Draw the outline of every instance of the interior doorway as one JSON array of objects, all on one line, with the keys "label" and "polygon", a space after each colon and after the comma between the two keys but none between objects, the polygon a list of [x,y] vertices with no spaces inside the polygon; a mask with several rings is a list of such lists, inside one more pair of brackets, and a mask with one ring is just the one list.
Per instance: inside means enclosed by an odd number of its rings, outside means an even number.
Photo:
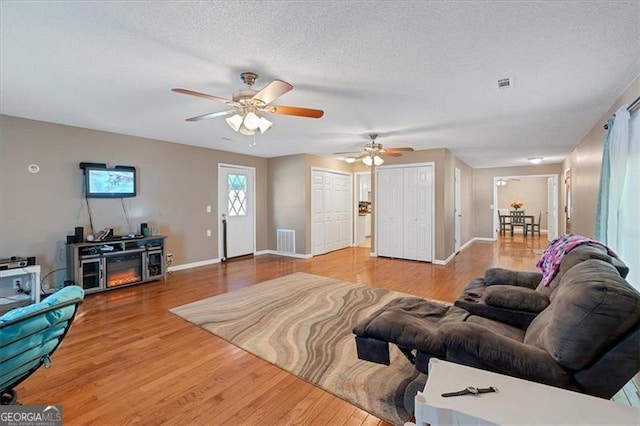
[{"label": "interior doorway", "polygon": [[498,176],[494,177],[493,204],[494,215],[493,238],[497,239],[499,232],[499,223],[498,208],[507,213],[510,209],[510,204],[514,201],[519,200],[524,202],[524,208],[526,215],[532,216],[536,224],[540,216],[540,224],[541,234],[546,234],[546,238],[550,241],[557,237],[558,229],[558,176],[549,174],[542,175]]},{"label": "interior doorway", "polygon": [[354,204],[354,246],[371,248],[371,238],[372,230],[371,215],[372,211],[371,200],[371,172],[356,172],[354,175]]},{"label": "interior doorway", "polygon": [[571,233],[572,228],[571,224],[572,212],[572,188],[571,173],[571,169],[567,169],[565,172],[564,185],[565,183],[565,204],[564,208],[565,216],[565,233]]}]

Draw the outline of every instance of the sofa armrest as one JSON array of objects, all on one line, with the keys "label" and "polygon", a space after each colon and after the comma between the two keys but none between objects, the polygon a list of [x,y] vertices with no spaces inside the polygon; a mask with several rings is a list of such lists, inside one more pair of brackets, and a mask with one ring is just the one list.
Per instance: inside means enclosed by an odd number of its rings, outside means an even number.
[{"label": "sofa armrest", "polygon": [[573,382],[570,375],[554,361],[550,354],[538,347],[524,344],[515,340],[496,333],[480,325],[469,323],[458,323],[456,324],[444,324],[438,328],[438,336],[447,348],[447,353],[455,352],[476,358],[489,368],[499,373],[513,376],[554,386],[565,387]]},{"label": "sofa armrest", "polygon": [[517,287],[505,285],[495,285],[487,288],[484,300],[487,305],[495,307],[529,312],[538,313],[545,309],[550,303],[549,298],[545,295],[532,289],[521,287]]},{"label": "sofa armrest", "polygon": [[484,281],[487,286],[496,285],[509,285],[534,289],[536,288],[542,279],[542,274],[537,272],[516,271],[499,268],[490,268],[485,271]]}]

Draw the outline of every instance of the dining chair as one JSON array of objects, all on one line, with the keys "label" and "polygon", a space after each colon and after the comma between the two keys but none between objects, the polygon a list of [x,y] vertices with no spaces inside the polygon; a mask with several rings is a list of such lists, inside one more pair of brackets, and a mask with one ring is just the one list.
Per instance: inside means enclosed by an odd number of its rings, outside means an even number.
[{"label": "dining chair", "polygon": [[510,221],[511,236],[514,236],[514,227],[521,227],[523,231],[524,236],[527,237],[527,225],[524,217],[525,213],[524,210],[515,210],[511,212],[511,223]]},{"label": "dining chair", "polygon": [[510,217],[507,209],[498,209],[497,212],[498,212],[499,220],[499,228],[500,234],[506,234],[507,228],[510,227],[510,223],[511,217]]},{"label": "dining chair", "polygon": [[541,219],[543,212],[541,209],[538,214],[537,223],[535,223],[527,224],[527,230],[530,229],[531,231],[532,236],[533,236],[537,229],[538,236],[540,236],[540,229]]}]

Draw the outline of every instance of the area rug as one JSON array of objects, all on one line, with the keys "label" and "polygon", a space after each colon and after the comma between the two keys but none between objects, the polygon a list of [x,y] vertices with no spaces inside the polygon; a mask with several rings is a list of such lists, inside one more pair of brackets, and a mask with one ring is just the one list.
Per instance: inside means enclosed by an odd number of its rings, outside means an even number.
[{"label": "area rug", "polygon": [[304,273],[297,273],[172,309],[172,312],[247,351],[349,402],[378,417],[396,425],[402,424],[412,417],[415,393],[423,389],[427,376],[417,372],[395,346],[391,347],[391,366],[380,365],[358,359],[352,329],[361,320],[396,297],[406,296],[406,294],[346,282],[330,278]]}]

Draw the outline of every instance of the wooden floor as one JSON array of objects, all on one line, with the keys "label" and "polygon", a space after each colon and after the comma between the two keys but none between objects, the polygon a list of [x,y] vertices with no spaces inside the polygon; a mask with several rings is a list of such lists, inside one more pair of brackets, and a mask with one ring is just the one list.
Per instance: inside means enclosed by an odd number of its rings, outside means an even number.
[{"label": "wooden floor", "polygon": [[204,425],[225,424],[299,424],[368,425],[385,423],[366,412],[230,344],[168,312],[170,308],[295,272],[301,271],[399,291],[427,298],[453,301],[469,280],[482,274],[487,267],[496,266],[521,270],[534,270],[536,260],[547,243],[545,238],[527,238],[518,235],[503,238],[498,242],[474,242],[444,267],[420,262],[369,257],[367,248],[350,248],[305,260],[269,255],[176,272],[165,282],[155,282],[87,296],[76,321],[60,349],[55,353],[53,366],[50,370],[41,369],[18,388],[21,403],[32,405],[63,405],[64,425],[96,424],[101,425],[148,424]]}]

